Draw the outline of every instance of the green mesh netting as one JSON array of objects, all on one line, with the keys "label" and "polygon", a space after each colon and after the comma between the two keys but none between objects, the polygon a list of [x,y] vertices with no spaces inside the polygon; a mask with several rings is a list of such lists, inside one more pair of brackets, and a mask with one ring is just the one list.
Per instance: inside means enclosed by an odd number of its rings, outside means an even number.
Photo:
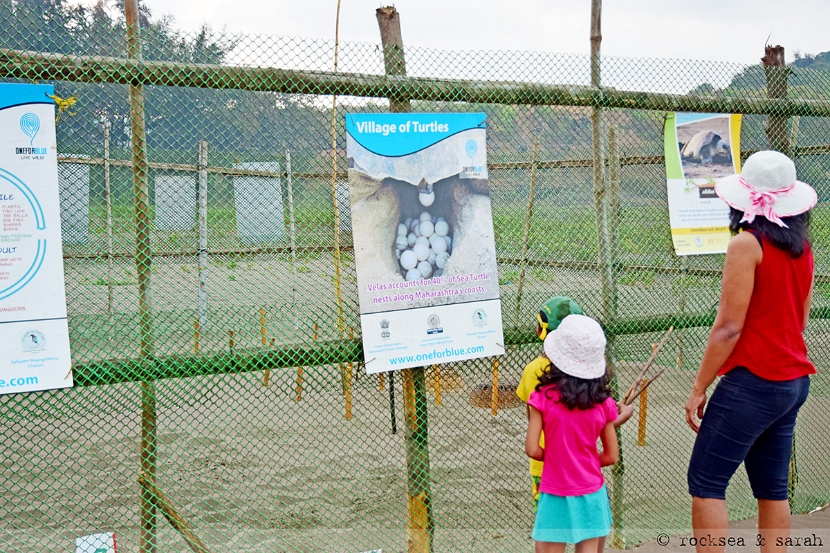
[{"label": "green mesh netting", "polygon": [[[5,82],[53,82],[58,97],[76,99],[57,122],[67,301],[76,386],[68,390],[0,396],[0,550],[14,552],[71,550],[77,536],[114,530],[120,551],[428,551],[531,551],[530,483],[524,451],[525,411],[512,397],[523,367],[541,352],[533,331],[537,307],[551,295],[569,295],[606,326],[618,385],[625,388],[671,323],[678,329],[655,363],[668,371],[649,391],[646,445],[639,445],[637,418],[621,428],[622,465],[609,478],[616,525],[608,544],[630,547],[663,533],[690,531],[685,472],[694,436],[683,421],[683,409],[716,308],[723,256],[675,257],[669,232],[662,131],[666,110],[743,112],[742,154],[776,145],[794,156],[801,179],[815,185],[820,200],[813,213],[817,284],[807,342],[820,369],[798,423],[792,498],[793,512],[805,512],[830,501],[828,421],[830,385],[824,353],[830,310],[829,198],[830,192],[830,74],[796,67],[788,74],[787,99],[770,100],[764,68],[716,62],[604,58],[602,89],[589,89],[589,60],[586,56],[506,52],[451,52],[406,48],[407,77],[385,77],[382,46],[340,43],[338,73],[332,72],[334,42],[208,33],[183,34],[160,22],[143,21],[141,62],[127,60],[124,19],[91,9],[0,1],[0,77]],[[389,98],[410,102],[413,111],[482,111],[487,113],[489,174],[506,342],[506,356],[368,377],[363,369],[346,176],[344,113],[389,110]],[[752,517],[755,503],[744,474],[737,473],[727,501],[732,519]],[[604,182],[594,186],[592,109],[600,108]]]}]

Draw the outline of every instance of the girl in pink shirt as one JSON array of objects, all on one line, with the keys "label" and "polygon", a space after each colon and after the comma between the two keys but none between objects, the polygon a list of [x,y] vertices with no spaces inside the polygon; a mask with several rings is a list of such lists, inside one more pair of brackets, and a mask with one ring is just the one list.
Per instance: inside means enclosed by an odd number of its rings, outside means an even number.
[{"label": "girl in pink shirt", "polygon": [[[613,423],[618,415],[615,401],[611,396],[605,362],[606,340],[600,324],[587,316],[569,315],[563,319],[558,328],[545,338],[544,351],[551,364],[539,379],[539,384],[528,400],[530,411],[525,448],[529,457],[544,462],[540,486],[540,498],[532,536],[536,543],[536,553],[563,553],[566,543],[575,543],[575,553],[596,553],[599,539],[610,532],[611,512],[601,467],[615,464],[620,456]],[[545,448],[539,447],[539,437],[544,430]],[[597,451],[597,438],[602,441],[602,452]]]}]

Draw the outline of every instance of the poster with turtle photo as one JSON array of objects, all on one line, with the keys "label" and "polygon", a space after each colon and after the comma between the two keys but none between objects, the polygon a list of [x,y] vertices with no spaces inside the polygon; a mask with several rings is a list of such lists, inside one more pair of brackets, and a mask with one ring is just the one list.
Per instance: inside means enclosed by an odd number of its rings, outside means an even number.
[{"label": "poster with turtle photo", "polygon": [[394,114],[347,114],[346,119],[349,190],[363,344],[367,373],[374,373],[504,354],[503,332],[486,157],[486,119],[483,113],[402,113]]},{"label": "poster with turtle photo", "polygon": [[715,193],[715,182],[719,179],[740,172],[740,136],[741,114],[718,114],[678,113],[667,114],[664,131],[665,157],[671,232],[675,252],[677,256],[702,254],[725,253],[730,236],[728,225],[729,208]]}]

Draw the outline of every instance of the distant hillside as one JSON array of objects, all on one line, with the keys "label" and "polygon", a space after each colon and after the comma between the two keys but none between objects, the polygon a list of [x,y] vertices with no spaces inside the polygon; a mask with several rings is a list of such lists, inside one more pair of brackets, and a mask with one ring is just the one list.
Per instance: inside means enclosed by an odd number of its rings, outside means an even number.
[{"label": "distant hillside", "polygon": [[815,55],[807,54],[796,54],[796,59],[791,65],[802,68],[825,70],[830,70],[830,51],[824,52]]}]

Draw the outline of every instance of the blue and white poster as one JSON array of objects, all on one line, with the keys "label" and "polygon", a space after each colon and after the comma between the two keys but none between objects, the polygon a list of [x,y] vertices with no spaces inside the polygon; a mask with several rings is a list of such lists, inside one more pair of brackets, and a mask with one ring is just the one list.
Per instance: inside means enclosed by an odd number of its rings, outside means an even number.
[{"label": "blue and white poster", "polygon": [[0,84],[0,394],[27,392],[69,387],[73,385],[65,296],[62,252],[54,104],[49,96],[54,94],[53,87],[48,85]]},{"label": "blue and white poster", "polygon": [[486,119],[484,113],[400,113],[396,114],[348,114],[346,118],[349,189],[363,345],[367,372],[372,373],[500,355],[504,353],[502,321],[486,158]]}]

